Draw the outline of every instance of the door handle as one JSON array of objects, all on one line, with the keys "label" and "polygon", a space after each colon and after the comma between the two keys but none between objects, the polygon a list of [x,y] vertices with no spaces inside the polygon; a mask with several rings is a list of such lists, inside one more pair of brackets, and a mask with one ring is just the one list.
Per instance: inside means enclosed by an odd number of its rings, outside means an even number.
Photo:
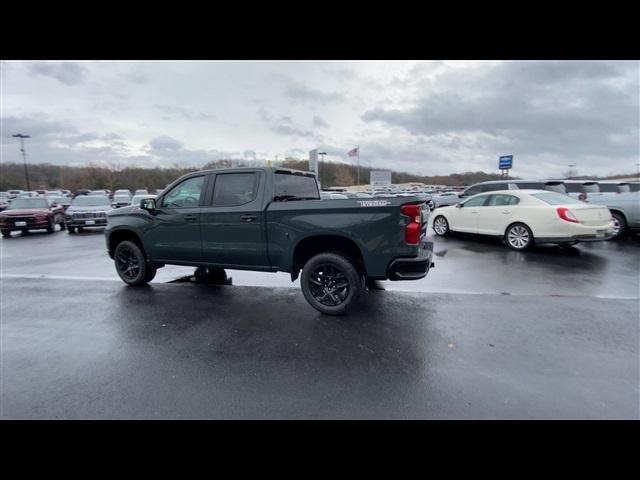
[{"label": "door handle", "polygon": [[240,217],[242,221],[248,222],[252,222],[258,218],[254,215],[243,215]]},{"label": "door handle", "polygon": [[197,220],[197,216],[193,214],[187,214],[185,215],[184,216],[184,220],[192,222]]},{"label": "door handle", "polygon": [[502,211],[503,214],[509,214],[512,212],[508,211]]}]

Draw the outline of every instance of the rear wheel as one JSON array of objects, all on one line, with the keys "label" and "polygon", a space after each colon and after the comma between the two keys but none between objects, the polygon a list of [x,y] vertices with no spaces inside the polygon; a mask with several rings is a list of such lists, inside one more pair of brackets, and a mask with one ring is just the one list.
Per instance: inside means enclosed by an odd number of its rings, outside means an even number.
[{"label": "rear wheel", "polygon": [[437,235],[442,236],[446,236],[449,232],[449,226],[448,222],[444,216],[440,215],[434,219],[433,228]]},{"label": "rear wheel", "polygon": [[62,231],[66,229],[66,225],[63,220],[59,223],[61,231]]},{"label": "rear wheel", "polygon": [[69,226],[67,226],[67,230],[69,234],[73,234],[75,231],[75,227]]},{"label": "rear wheel", "polygon": [[123,281],[129,285],[134,286],[144,285],[153,279],[156,273],[156,269],[147,262],[140,246],[133,242],[129,241],[123,241],[117,245],[114,254],[114,261],[117,273]]},{"label": "rear wheel", "polygon": [[612,216],[614,224],[613,236],[612,236],[611,240],[616,240],[622,238],[625,232],[626,232],[627,226],[624,216],[616,212],[612,212]]},{"label": "rear wheel", "polygon": [[534,241],[533,235],[528,226],[522,223],[516,223],[509,226],[505,234],[505,241],[512,250],[522,251],[526,250],[532,246]]},{"label": "rear wheel", "polygon": [[304,266],[301,278],[301,286],[303,294],[308,303],[323,314],[332,315],[342,315],[348,311],[360,294],[363,288],[363,281],[361,273],[349,258],[338,252],[327,252],[318,254],[311,258]]}]

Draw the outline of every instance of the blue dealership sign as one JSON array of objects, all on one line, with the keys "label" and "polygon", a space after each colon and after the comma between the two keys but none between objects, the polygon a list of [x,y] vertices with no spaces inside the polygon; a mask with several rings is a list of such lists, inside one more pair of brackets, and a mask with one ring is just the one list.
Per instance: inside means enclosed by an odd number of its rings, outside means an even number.
[{"label": "blue dealership sign", "polygon": [[507,155],[505,156],[500,156],[499,159],[499,169],[511,169],[513,164],[513,155]]}]

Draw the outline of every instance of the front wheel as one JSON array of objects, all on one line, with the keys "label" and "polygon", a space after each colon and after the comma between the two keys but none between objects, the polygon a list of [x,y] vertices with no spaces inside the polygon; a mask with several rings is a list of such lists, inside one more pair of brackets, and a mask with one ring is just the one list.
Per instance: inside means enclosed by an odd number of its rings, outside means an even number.
[{"label": "front wheel", "polygon": [[433,228],[436,234],[440,236],[446,236],[449,232],[449,226],[448,222],[444,216],[440,215],[434,219]]},{"label": "front wheel", "polygon": [[318,254],[311,258],[304,266],[301,278],[301,287],[304,297],[312,307],[324,314],[331,315],[342,315],[348,311],[360,294],[363,288],[362,275],[354,264],[349,258],[338,252],[327,252]]},{"label": "front wheel", "polygon": [[528,226],[522,223],[516,223],[509,226],[505,234],[505,241],[512,250],[522,251],[526,250],[532,246],[534,241],[533,235]]},{"label": "front wheel", "polygon": [[2,229],[1,232],[2,236],[5,237],[9,237],[11,234],[11,230],[7,229]]},{"label": "front wheel", "polygon": [[117,273],[124,282],[131,286],[138,286],[146,284],[154,278],[157,270],[147,262],[140,246],[133,242],[129,241],[123,241],[117,245],[114,254],[114,261]]},{"label": "front wheel", "polygon": [[69,234],[73,234],[75,231],[75,227],[69,226],[67,226],[67,230]]},{"label": "front wheel", "polygon": [[46,228],[48,234],[49,233],[53,233],[55,229],[55,224],[54,220],[50,220],[49,223]]}]

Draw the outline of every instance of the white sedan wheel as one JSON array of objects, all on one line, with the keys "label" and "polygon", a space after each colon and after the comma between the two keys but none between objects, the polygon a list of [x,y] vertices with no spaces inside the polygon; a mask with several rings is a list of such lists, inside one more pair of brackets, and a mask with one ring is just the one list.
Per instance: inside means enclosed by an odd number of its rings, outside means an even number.
[{"label": "white sedan wheel", "polygon": [[447,220],[442,216],[439,216],[435,218],[433,226],[434,230],[438,235],[442,236],[447,234],[449,230],[449,228]]},{"label": "white sedan wheel", "polygon": [[523,250],[527,248],[531,245],[532,241],[532,235],[529,229],[525,225],[521,224],[515,224],[508,229],[506,236],[508,246],[515,250]]}]

